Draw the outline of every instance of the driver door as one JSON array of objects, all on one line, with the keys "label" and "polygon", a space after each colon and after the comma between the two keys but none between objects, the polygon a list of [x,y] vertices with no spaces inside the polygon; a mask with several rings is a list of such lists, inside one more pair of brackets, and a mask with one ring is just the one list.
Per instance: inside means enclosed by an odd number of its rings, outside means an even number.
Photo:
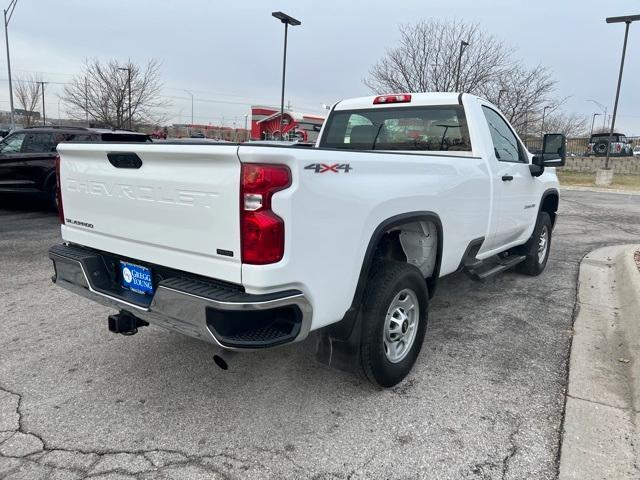
[{"label": "driver door", "polygon": [[528,231],[535,225],[539,202],[537,178],[530,173],[528,155],[510,126],[498,112],[487,106],[482,106],[492,139],[494,150],[491,161],[495,164],[492,170],[494,177],[494,213],[497,217],[495,233],[493,240],[494,248],[499,248],[527,238]]}]

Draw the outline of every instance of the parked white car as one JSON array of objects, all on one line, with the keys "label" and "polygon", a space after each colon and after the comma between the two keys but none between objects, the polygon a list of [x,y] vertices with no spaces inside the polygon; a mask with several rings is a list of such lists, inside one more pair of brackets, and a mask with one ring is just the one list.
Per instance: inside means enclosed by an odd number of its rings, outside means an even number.
[{"label": "parked white car", "polygon": [[[109,317],[110,331],[131,334],[150,323],[213,343],[222,351],[267,348],[303,340],[314,330],[321,330],[317,358],[340,369],[362,370],[372,382],[388,388],[407,376],[420,351],[426,331],[428,303],[442,277],[462,270],[478,280],[512,267],[528,275],[540,275],[547,262],[559,198],[555,167],[564,163],[565,140],[562,135],[545,135],[544,155],[533,157],[501,113],[491,103],[470,94],[422,93],[357,98],[338,102],[331,110],[315,147],[244,144],[60,144],[59,170],[62,244],[50,248],[58,285],[121,311]],[[226,367],[223,354],[216,361]]]}]

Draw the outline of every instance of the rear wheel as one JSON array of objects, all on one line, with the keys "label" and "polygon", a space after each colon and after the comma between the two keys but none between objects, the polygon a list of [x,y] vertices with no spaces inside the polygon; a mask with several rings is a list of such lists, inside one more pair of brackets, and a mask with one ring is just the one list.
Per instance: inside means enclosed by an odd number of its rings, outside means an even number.
[{"label": "rear wheel", "polygon": [[539,275],[545,269],[548,259],[551,242],[552,225],[550,217],[547,212],[540,212],[534,231],[531,238],[524,247],[525,250],[526,260],[517,266],[517,270],[522,273],[533,276]]},{"label": "rear wheel", "polygon": [[58,211],[57,186],[55,180],[50,182],[46,190],[46,200],[48,208],[49,208],[56,212]]},{"label": "rear wheel", "polygon": [[363,309],[361,349],[362,368],[367,378],[373,383],[382,387],[391,387],[403,380],[412,368],[421,349],[427,326],[428,292],[425,280],[417,268],[402,262],[382,261],[374,266],[374,272],[369,281]]}]

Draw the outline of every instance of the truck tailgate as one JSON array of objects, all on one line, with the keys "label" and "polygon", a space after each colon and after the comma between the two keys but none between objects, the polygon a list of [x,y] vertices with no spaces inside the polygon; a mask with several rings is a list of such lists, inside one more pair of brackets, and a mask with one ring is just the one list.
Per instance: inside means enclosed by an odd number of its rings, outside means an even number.
[{"label": "truck tailgate", "polygon": [[[241,283],[239,201],[240,165],[236,145],[118,144],[68,144],[59,144],[61,186],[65,224],[61,227],[64,240],[126,257],[236,283]],[[142,161],[138,169],[127,162],[136,156]]]}]

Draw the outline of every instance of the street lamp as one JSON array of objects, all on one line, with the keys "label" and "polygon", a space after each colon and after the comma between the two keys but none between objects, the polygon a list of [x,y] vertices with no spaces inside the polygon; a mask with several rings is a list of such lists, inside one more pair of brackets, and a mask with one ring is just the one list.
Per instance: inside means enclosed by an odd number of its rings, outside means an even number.
[{"label": "street lamp", "polygon": [[189,129],[188,127],[188,131],[189,137],[191,134],[191,129],[194,123],[194,97],[193,93],[188,90],[184,90],[185,92],[191,96],[191,123]]},{"label": "street lamp", "polygon": [[541,137],[543,137],[544,133],[544,126],[546,110],[552,107],[550,106],[545,106],[543,109],[542,121],[541,126]]},{"label": "street lamp", "polygon": [[[626,50],[629,28],[632,22],[640,20],[640,15],[629,15],[631,16],[610,17],[606,18],[606,23],[625,23],[625,33],[618,80],[614,105],[614,109],[610,129],[607,152],[604,169],[608,171],[610,158],[611,142],[614,132],[617,110],[620,90],[623,72]],[[612,180],[612,176],[608,178],[608,183],[610,184]]]},{"label": "street lamp", "polygon": [[301,25],[301,21],[298,20],[282,12],[278,11],[279,12],[272,12],[272,16],[281,21],[285,25],[284,42],[283,64],[282,83],[281,98],[280,121],[280,137],[282,141],[284,139],[283,132],[283,126],[285,83],[286,63],[287,43],[288,25],[295,26]]},{"label": "street lamp", "polygon": [[594,113],[593,115],[591,127],[590,132],[590,137],[589,135],[590,139],[593,134],[593,130],[594,126],[595,117],[599,115],[603,115],[600,113]]},{"label": "street lamp", "polygon": [[469,46],[469,43],[465,41],[461,40],[460,45],[460,50],[459,54],[458,61],[456,76],[455,91],[458,92],[459,86],[459,82],[461,66],[461,60],[464,49],[468,46]]},{"label": "street lamp", "polygon": [[12,81],[10,61],[9,47],[8,34],[8,26],[14,11],[15,7],[17,3],[17,0],[11,0],[9,6],[4,11],[4,22],[5,30],[6,50],[7,58],[8,78],[9,90],[10,104],[10,108],[11,130],[15,129],[15,125],[14,106],[12,90]]},{"label": "street lamp", "polygon": [[585,100],[591,102],[598,106],[600,109],[600,110],[604,112],[603,125],[603,129],[606,128],[607,108],[606,106],[594,100]]},{"label": "street lamp", "polygon": [[132,130],[132,116],[131,93],[131,67],[119,67],[118,70],[127,71],[128,99],[128,124],[129,130]]}]

